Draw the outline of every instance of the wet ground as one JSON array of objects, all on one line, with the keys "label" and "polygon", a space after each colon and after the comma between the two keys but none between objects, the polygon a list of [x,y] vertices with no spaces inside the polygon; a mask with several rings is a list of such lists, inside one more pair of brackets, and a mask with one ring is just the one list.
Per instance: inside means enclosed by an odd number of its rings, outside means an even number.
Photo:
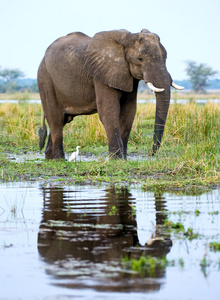
[{"label": "wet ground", "polygon": [[220,243],[220,194],[218,190],[195,196],[160,192],[155,193],[143,192],[137,188],[119,188],[107,186],[56,186],[51,184],[27,183],[0,184],[0,299],[111,299],[115,297],[119,299],[219,299],[220,291],[220,253],[210,243]]},{"label": "wet ground", "polygon": [[[44,153],[29,151],[20,151],[20,153],[17,153],[5,152],[7,159],[11,161],[20,162],[28,161],[37,162],[41,161],[45,159],[45,155]],[[82,162],[94,161],[107,160],[108,158],[108,152],[99,154],[99,156],[97,156],[91,153],[86,153],[81,150],[81,151],[78,156],[77,155],[76,161],[84,161]],[[137,154],[138,153],[129,153],[127,157],[127,160],[138,160],[155,159],[154,157],[150,157],[150,158],[145,154],[141,153]],[[68,152],[70,153],[65,153],[66,160],[68,160],[73,152]],[[75,149],[73,149],[74,153]]]},{"label": "wet ground", "polygon": [[[44,153],[28,151],[24,153],[22,150],[21,152],[17,154],[8,152],[6,155],[7,159],[11,161],[20,162],[28,161],[37,162],[41,161],[45,159],[45,155]],[[107,159],[108,155],[108,153],[104,153],[98,157],[90,153],[79,153],[78,158],[77,156],[76,161],[82,161],[86,162],[91,161],[98,161],[101,159],[100,158],[104,160]],[[72,152],[65,154],[66,160],[68,160],[72,153]],[[137,155],[133,158],[134,157],[130,156],[130,159],[137,159]],[[74,151],[73,152],[76,150],[74,149],[73,148]],[[146,159],[146,154],[145,157]]]}]

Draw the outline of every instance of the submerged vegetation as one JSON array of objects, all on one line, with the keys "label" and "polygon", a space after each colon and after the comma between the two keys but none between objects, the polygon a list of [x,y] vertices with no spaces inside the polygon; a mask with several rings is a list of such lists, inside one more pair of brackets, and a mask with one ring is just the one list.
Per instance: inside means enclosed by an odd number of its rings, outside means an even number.
[{"label": "submerged vegetation", "polygon": [[220,242],[211,242],[209,245],[210,249],[215,252],[220,251]]},{"label": "submerged vegetation", "polygon": [[135,259],[135,258],[130,259],[126,257],[122,259],[122,266],[125,272],[127,271],[125,270],[131,270],[134,274],[138,274],[142,277],[148,276],[146,277],[155,277],[157,272],[159,271],[160,272],[166,268],[169,262],[168,261],[165,256],[161,258],[159,257],[146,256],[142,255],[139,259]]},{"label": "submerged vegetation", "polygon": [[[41,125],[43,114],[41,104],[29,104],[24,101],[12,104],[6,103],[0,104],[0,144],[1,180],[5,181],[12,180],[48,179],[78,182],[89,180],[93,182],[100,182],[105,181],[118,183],[123,182],[142,184],[143,189],[174,188],[176,189],[218,185],[220,180],[220,104],[208,103],[204,105],[199,105],[193,102],[186,104],[171,104],[161,148],[154,157],[147,156],[152,144],[154,123],[155,105],[150,103],[138,104],[136,115],[129,141],[128,150],[128,161],[105,161],[108,154],[107,139],[104,129],[97,115],[85,116],[78,116],[64,128],[64,142],[65,152],[73,152],[77,145],[81,145],[81,154],[93,154],[98,157],[98,161],[80,161],[76,162],[36,160],[16,163],[7,159],[8,153],[24,153],[29,151],[38,152],[38,129]],[[134,155],[135,159],[131,159]]]}]

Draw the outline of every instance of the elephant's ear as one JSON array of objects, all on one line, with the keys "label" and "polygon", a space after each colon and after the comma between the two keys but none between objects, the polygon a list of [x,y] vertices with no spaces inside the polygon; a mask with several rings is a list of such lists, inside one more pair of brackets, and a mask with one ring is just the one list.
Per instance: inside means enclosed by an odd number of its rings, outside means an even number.
[{"label": "elephant's ear", "polygon": [[103,32],[97,33],[91,40],[86,50],[85,54],[84,69],[95,79],[111,87],[122,90],[130,93],[133,89],[133,78],[130,73],[129,65],[125,58],[124,48],[122,45],[126,38],[130,33],[124,30],[115,31]]}]

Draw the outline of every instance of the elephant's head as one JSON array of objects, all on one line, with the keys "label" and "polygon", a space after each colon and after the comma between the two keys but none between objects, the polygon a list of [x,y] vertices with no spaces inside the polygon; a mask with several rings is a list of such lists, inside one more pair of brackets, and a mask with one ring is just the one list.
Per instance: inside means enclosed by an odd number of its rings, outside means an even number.
[{"label": "elephant's head", "polygon": [[156,152],[160,145],[164,129],[165,124],[170,101],[170,85],[178,89],[183,89],[172,82],[171,77],[166,68],[166,59],[167,53],[160,41],[159,37],[144,28],[140,33],[133,34],[125,30],[119,30],[97,33],[92,39],[86,50],[84,66],[85,70],[95,79],[113,88],[119,89],[126,92],[131,92],[133,89],[133,79],[144,80],[147,84],[156,94],[156,112],[154,138],[152,154]]}]

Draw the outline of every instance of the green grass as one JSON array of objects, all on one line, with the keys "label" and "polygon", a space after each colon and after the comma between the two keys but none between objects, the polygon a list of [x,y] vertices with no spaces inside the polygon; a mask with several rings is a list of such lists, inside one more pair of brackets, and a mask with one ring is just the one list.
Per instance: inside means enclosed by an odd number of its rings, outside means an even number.
[{"label": "green grass", "polygon": [[46,180],[57,180],[67,182],[80,182],[89,181],[98,183],[104,181],[114,183],[139,183],[144,190],[165,189],[169,188],[176,189],[191,189],[201,187],[212,187],[220,184],[220,105],[208,103],[204,105],[198,105],[191,103],[184,105],[171,105],[164,134],[162,146],[155,157],[149,157],[145,160],[138,159],[138,156],[147,156],[152,144],[155,109],[155,104],[138,104],[138,109],[128,145],[128,152],[137,154],[137,159],[125,161],[117,160],[105,162],[108,151],[106,133],[97,115],[76,117],[73,121],[64,128],[64,150],[71,152],[80,144],[82,154],[92,153],[99,157],[99,162],[81,162],[71,163],[64,161],[31,161],[18,163],[6,160],[6,152],[16,153],[29,151],[38,152],[38,137],[37,133],[42,121],[42,112],[41,105],[21,102],[16,104],[0,103],[0,179],[3,181],[39,179]]}]

